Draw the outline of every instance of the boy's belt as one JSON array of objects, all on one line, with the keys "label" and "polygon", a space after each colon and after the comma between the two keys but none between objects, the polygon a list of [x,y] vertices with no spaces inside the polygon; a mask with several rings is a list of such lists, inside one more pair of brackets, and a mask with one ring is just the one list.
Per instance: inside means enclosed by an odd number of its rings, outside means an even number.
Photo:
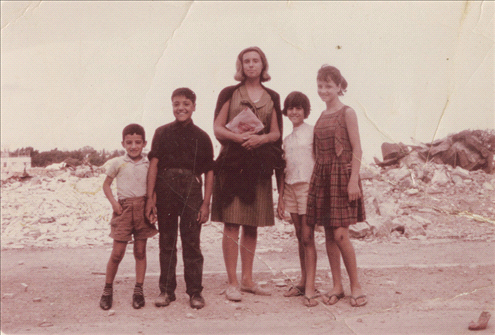
[{"label": "boy's belt", "polygon": [[179,174],[186,175],[197,175],[193,173],[193,170],[181,168],[166,168],[165,170],[164,168],[164,173],[168,173],[167,172]]}]

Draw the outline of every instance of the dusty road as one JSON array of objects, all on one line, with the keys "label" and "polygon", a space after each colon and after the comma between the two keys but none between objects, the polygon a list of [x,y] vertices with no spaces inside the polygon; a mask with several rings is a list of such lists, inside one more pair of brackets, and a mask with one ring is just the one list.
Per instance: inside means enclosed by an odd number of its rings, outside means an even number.
[{"label": "dusty road", "polygon": [[[281,295],[288,288],[276,286],[276,279],[284,279],[288,284],[299,277],[295,240],[287,239],[274,246],[260,240],[258,257],[255,261],[256,280],[263,282],[273,292],[271,297],[256,296],[244,293],[242,303],[229,303],[221,293],[226,283],[220,240],[203,245],[205,258],[204,295],[207,305],[203,310],[193,310],[189,307],[182,274],[182,264],[179,259],[177,301],[164,308],[156,308],[152,303],[158,292],[158,251],[156,239],[151,239],[148,248],[148,269],[145,283],[146,307],[135,311],[131,305],[131,296],[134,283],[133,254],[128,253],[121,264],[114,288],[114,314],[101,310],[98,304],[104,280],[103,274],[111,245],[70,249],[23,249],[2,251],[1,268],[2,293],[1,316],[2,331],[6,334],[195,334],[203,333],[222,334],[319,334],[327,333],[350,334],[463,334],[472,333],[467,328],[469,321],[477,319],[479,314],[486,309],[494,316],[495,242],[440,239],[422,241],[404,240],[390,242],[353,242],[356,248],[360,278],[369,299],[369,304],[361,308],[350,308],[348,297],[333,306],[319,305],[313,308],[303,307],[301,298],[285,298]],[[318,244],[317,286],[322,292],[330,289],[329,267],[323,244]],[[478,333],[495,334],[495,320],[491,320],[487,329]],[[348,281],[346,276],[345,286],[348,292]]]}]

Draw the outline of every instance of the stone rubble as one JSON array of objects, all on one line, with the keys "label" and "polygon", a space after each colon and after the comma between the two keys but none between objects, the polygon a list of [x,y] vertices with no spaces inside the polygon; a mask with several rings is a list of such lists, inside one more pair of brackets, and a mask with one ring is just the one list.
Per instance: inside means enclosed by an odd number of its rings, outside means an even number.
[{"label": "stone rubble", "polygon": [[[405,239],[458,238],[472,240],[495,240],[495,176],[479,170],[473,171],[431,162],[425,163],[410,154],[401,159],[398,166],[380,167],[374,164],[362,166],[361,171],[367,218],[366,222],[359,223],[350,227],[351,238],[365,240],[396,240]],[[47,247],[54,248],[111,245],[111,240],[108,236],[111,207],[102,190],[102,185],[105,178],[102,168],[82,166],[77,169],[63,168],[59,170],[30,169],[27,176],[11,177],[1,182],[1,249],[20,249],[28,247]],[[276,219],[276,226],[259,229],[259,241],[265,241],[269,238],[270,244],[259,245],[258,252],[284,252],[283,248],[276,244],[285,239],[295,239],[294,227],[290,222],[290,216],[287,212],[284,220]],[[202,246],[206,249],[219,244],[222,238],[223,224],[216,222],[207,222],[202,233]],[[317,246],[325,243],[323,230],[319,226],[315,235]],[[278,194],[274,190],[274,211],[276,207]]]}]

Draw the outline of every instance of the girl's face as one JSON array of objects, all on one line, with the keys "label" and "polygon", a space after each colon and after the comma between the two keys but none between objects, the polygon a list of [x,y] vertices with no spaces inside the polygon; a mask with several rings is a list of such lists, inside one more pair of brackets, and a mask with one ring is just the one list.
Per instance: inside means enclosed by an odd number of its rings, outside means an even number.
[{"label": "girl's face", "polygon": [[318,94],[323,101],[326,102],[330,102],[337,98],[338,98],[338,93],[342,90],[340,85],[341,84],[337,85],[330,79],[328,80],[317,80],[317,86]]},{"label": "girl's face", "polygon": [[304,121],[305,116],[304,115],[304,109],[300,107],[291,107],[287,109],[287,115],[289,119],[292,123],[294,127],[301,125]]},{"label": "girl's face", "polygon": [[242,63],[244,75],[248,78],[252,78],[252,79],[260,77],[263,69],[263,64],[261,58],[261,56],[255,51],[249,51],[244,54],[242,58]]}]

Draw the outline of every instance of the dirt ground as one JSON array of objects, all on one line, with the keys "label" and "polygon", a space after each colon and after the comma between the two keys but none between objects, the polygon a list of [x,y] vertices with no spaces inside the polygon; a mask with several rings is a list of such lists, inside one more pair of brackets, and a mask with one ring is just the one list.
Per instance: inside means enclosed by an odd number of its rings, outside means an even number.
[{"label": "dirt ground", "polygon": [[[370,302],[365,307],[352,308],[348,296],[333,306],[319,305],[312,308],[303,307],[301,298],[284,298],[283,293],[299,275],[295,239],[281,240],[275,247],[269,239],[260,238],[255,268],[255,278],[272,291],[272,296],[257,296],[244,293],[242,303],[228,302],[222,292],[227,282],[221,252],[221,240],[203,244],[205,260],[204,286],[205,308],[196,311],[189,307],[183,279],[183,268],[179,256],[177,300],[167,307],[157,308],[152,302],[158,294],[158,247],[156,238],[149,240],[147,277],[145,281],[146,307],[135,311],[130,304],[134,281],[134,262],[130,247],[119,269],[114,287],[114,304],[111,312],[101,310],[98,304],[104,282],[105,265],[110,252],[110,245],[80,248],[30,248],[3,250],[1,261],[1,327],[4,334],[227,334],[321,334],[329,332],[343,334],[467,334],[469,321],[476,320],[481,312],[487,310],[494,316],[495,241],[467,241],[460,239],[398,240],[382,242],[354,240],[361,282]],[[318,243],[318,257],[317,287],[322,291],[330,290],[329,267],[323,244]],[[495,321],[491,320],[487,329],[478,333],[495,334]],[[348,277],[344,277],[346,290],[349,295]],[[277,279],[282,279],[288,286],[279,286]],[[205,230],[214,229],[210,224]]]},{"label": "dirt ground", "polygon": [[[452,180],[442,188],[434,183],[421,184],[415,189],[393,182],[401,170],[391,169],[363,182],[367,209],[367,221],[373,228],[361,239],[351,239],[356,251],[360,280],[369,301],[365,307],[352,308],[348,296],[333,306],[319,305],[312,308],[305,307],[301,297],[285,298],[282,294],[299,279],[299,264],[293,226],[286,220],[276,220],[275,226],[260,228],[254,268],[256,280],[272,291],[272,296],[257,296],[244,293],[242,302],[235,303],[227,301],[223,292],[227,282],[221,247],[223,224],[209,222],[202,227],[201,245],[205,259],[203,283],[206,306],[200,310],[190,309],[183,279],[183,266],[179,255],[177,300],[167,307],[158,308],[152,303],[159,293],[158,235],[148,241],[148,266],[144,289],[147,305],[139,310],[132,309],[131,300],[135,278],[131,245],[120,266],[114,287],[114,303],[111,311],[102,311],[98,305],[104,283],[104,272],[111,249],[111,240],[108,236],[109,206],[101,190],[104,175],[91,178],[77,178],[66,172],[55,176],[40,175],[28,181],[15,181],[2,184],[1,319],[1,331],[6,334],[315,334],[329,333],[348,334],[467,334],[469,321],[478,319],[481,312],[488,311],[495,317],[495,192],[495,177],[479,171],[461,173],[461,180],[454,181],[455,171],[449,171]],[[315,235],[318,258],[317,287],[322,293],[331,289],[331,280],[323,233],[320,229]],[[495,334],[495,318],[479,334]],[[345,294],[350,294],[349,283],[344,271]],[[445,166],[432,166],[434,173],[445,170]]]}]

